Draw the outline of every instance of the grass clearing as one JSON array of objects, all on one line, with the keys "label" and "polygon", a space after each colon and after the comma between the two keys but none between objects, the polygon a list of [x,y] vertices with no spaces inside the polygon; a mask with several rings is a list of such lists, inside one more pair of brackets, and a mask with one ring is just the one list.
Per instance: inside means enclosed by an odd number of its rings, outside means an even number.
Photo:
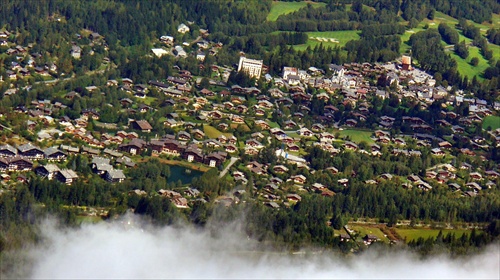
[{"label": "grass clearing", "polygon": [[364,226],[352,224],[353,225],[349,224],[348,227],[349,228],[359,233],[359,238],[362,238],[369,234],[377,236],[381,241],[389,243],[388,242],[390,241],[380,229],[376,227]]},{"label": "grass clearing", "polygon": [[313,32],[306,32],[309,38],[306,44],[295,45],[293,46],[295,50],[301,51],[305,50],[309,47],[314,48],[322,44],[325,48],[332,47],[330,48],[339,47],[343,47],[348,42],[352,40],[358,40],[360,37],[360,31],[356,30],[345,30],[343,31],[335,31]]},{"label": "grass clearing", "polygon": [[233,135],[230,133],[224,133],[220,131],[214,127],[209,125],[203,125],[203,130],[206,136],[210,138],[216,138],[222,135],[229,137]]},{"label": "grass clearing", "polygon": [[341,138],[348,136],[349,136],[352,142],[358,143],[362,141],[364,141],[370,144],[374,143],[373,139],[371,139],[372,133],[374,132],[370,131],[363,130],[349,129],[346,129],[342,130],[337,130],[333,131],[333,135],[337,132],[339,132]]},{"label": "grass clearing", "polygon": [[482,128],[486,130],[489,126],[493,130],[500,128],[500,116],[488,116],[483,119],[483,121]]},{"label": "grass clearing", "polygon": [[341,47],[345,46],[346,43],[352,40],[358,40],[360,37],[360,31],[356,30],[346,30],[342,31],[336,31],[314,32],[306,32],[309,38],[306,44],[294,45],[294,49],[302,51],[309,47],[313,48],[322,44],[325,48],[331,47],[331,48],[340,46]]},{"label": "grass clearing", "polygon": [[[396,229],[396,232],[402,237],[406,239],[406,243],[412,240],[415,240],[421,237],[425,239],[431,237],[436,237],[439,233],[440,229]],[[471,230],[461,229],[442,229],[442,231],[444,236],[450,233],[454,233],[456,238],[462,237],[461,236],[465,233],[470,234]]]},{"label": "grass clearing", "polygon": [[102,221],[102,217],[100,216],[78,216],[77,215],[76,220],[78,224],[87,223],[97,223]]},{"label": "grass clearing", "polygon": [[299,10],[304,7],[306,7],[309,3],[314,6],[319,7],[325,6],[327,4],[325,3],[320,3],[301,1],[303,2],[291,2],[273,1],[271,9],[267,17],[267,21],[275,21],[277,20],[279,16],[288,14]]}]

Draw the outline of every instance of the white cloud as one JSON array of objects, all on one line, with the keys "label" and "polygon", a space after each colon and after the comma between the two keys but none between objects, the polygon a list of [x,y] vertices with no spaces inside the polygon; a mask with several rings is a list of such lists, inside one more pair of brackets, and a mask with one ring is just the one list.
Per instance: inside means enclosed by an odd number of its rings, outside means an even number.
[{"label": "white cloud", "polygon": [[[47,223],[42,227],[46,240],[44,245],[31,251],[32,261],[31,269],[20,265],[14,269],[23,269],[30,278],[39,279],[165,279],[210,278],[241,279],[245,278],[274,279],[292,278],[305,279],[320,278],[333,279],[337,278],[384,279],[400,279],[404,278],[419,279],[427,278],[466,279],[498,279],[500,272],[500,255],[498,246],[491,247],[482,254],[463,260],[453,260],[443,257],[438,257],[423,261],[418,259],[415,255],[402,251],[392,252],[372,250],[357,256],[346,258],[328,253],[304,256],[285,254],[256,252],[252,250],[254,244],[232,227],[228,230],[220,231],[216,238],[208,232],[192,229],[168,227],[157,229],[151,227],[134,225],[141,222],[134,217],[129,216],[120,222],[83,225],[81,229],[67,230],[56,229],[53,223]],[[127,223],[128,219],[132,219],[132,226]]]}]

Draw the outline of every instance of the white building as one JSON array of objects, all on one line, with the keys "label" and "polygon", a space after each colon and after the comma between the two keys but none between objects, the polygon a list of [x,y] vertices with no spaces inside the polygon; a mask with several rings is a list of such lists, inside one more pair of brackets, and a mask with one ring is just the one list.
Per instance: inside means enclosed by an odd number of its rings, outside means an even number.
[{"label": "white building", "polygon": [[187,54],[181,46],[178,45],[174,47],[174,51],[177,56],[180,57],[187,57]]},{"label": "white building", "polygon": [[160,57],[169,53],[165,50],[160,48],[154,48],[152,49],[151,49],[154,54],[158,57]]},{"label": "white building", "polygon": [[242,56],[243,57],[240,57],[238,68],[238,72],[242,71],[246,73],[251,77],[255,77],[259,78],[261,74],[263,64],[263,60],[259,60],[249,59]]},{"label": "white building", "polygon": [[190,31],[190,28],[186,25],[183,23],[181,23],[178,27],[178,31],[179,33],[183,33],[183,34]]},{"label": "white building", "polygon": [[289,75],[298,75],[298,69],[294,67],[285,67],[287,66],[283,67],[283,79],[286,80],[287,80]]}]

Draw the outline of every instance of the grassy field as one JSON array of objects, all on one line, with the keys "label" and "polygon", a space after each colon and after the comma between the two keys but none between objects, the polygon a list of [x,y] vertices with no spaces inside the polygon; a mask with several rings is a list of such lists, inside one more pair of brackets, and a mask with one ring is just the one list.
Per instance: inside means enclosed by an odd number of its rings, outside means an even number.
[{"label": "grassy field", "polygon": [[97,223],[103,220],[102,219],[100,216],[78,216],[77,215],[76,220],[78,224],[85,223]]},{"label": "grassy field", "polygon": [[220,136],[220,135],[224,135],[227,137],[229,137],[233,135],[230,133],[224,133],[220,131],[214,127],[209,125],[204,125],[203,128],[205,135],[210,138],[216,138]]},{"label": "grassy field", "polygon": [[[345,129],[343,130],[338,130],[339,133],[341,138],[348,136],[349,136],[352,142],[358,143],[362,141],[366,141],[369,145],[375,142],[371,139],[372,132],[370,131],[359,130],[353,129]],[[333,135],[334,134],[338,131],[333,131]]]},{"label": "grassy field", "polygon": [[359,233],[359,237],[362,238],[368,234],[371,234],[377,236],[380,240],[384,242],[388,242],[390,241],[379,228],[375,227],[364,226],[358,225],[353,225],[349,224],[348,227],[353,230]]},{"label": "grassy field", "polygon": [[488,116],[484,118],[483,123],[482,125],[483,129],[487,129],[489,127],[494,130],[498,128],[500,128],[500,116]]},{"label": "grassy field", "polygon": [[[438,229],[396,229],[396,232],[402,237],[406,239],[406,243],[412,240],[415,240],[421,237],[425,239],[431,237],[437,237],[438,234],[440,230]],[[445,235],[450,233],[454,233],[457,238],[463,235],[463,233],[467,233],[470,234],[471,230],[461,229],[443,229],[442,231],[444,236]]]},{"label": "grassy field", "polygon": [[267,17],[268,22],[269,21],[276,21],[280,15],[285,15],[296,11],[304,7],[309,3],[310,3],[315,6],[319,7],[327,5],[324,3],[316,3],[303,1],[301,2],[288,2],[274,1],[271,8],[270,12]]},{"label": "grassy field", "polygon": [[[297,50],[305,50],[309,46],[312,48],[321,44],[326,47],[334,47],[339,46],[343,47],[347,42],[352,40],[356,40],[360,38],[359,34],[360,32],[356,30],[349,30],[345,31],[336,31],[314,32],[306,32],[309,38],[306,44],[296,45],[293,47]],[[317,39],[318,37],[322,38],[326,38],[321,41]],[[331,42],[331,39],[336,40]]]}]

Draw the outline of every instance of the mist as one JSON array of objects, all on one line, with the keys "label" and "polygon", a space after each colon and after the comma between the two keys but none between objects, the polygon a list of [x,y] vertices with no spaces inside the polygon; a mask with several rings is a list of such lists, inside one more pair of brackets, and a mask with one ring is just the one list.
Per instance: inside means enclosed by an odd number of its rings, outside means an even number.
[{"label": "mist", "polygon": [[253,251],[254,241],[250,240],[234,225],[219,230],[216,235],[206,230],[196,230],[190,227],[173,227],[155,228],[133,215],[128,215],[119,220],[108,223],[86,224],[76,229],[61,229],[54,220],[45,221],[42,226],[43,244],[23,251],[25,257],[28,261],[19,263],[11,268],[9,274],[2,276],[7,278],[18,277],[36,279],[185,279],[247,279],[251,278],[268,279],[406,279],[498,279],[500,274],[500,254],[498,246],[491,246],[482,253],[462,259],[452,259],[442,256],[422,260],[416,255],[402,250],[391,252],[370,249],[359,255],[347,258],[331,253],[298,256],[291,254]]}]

